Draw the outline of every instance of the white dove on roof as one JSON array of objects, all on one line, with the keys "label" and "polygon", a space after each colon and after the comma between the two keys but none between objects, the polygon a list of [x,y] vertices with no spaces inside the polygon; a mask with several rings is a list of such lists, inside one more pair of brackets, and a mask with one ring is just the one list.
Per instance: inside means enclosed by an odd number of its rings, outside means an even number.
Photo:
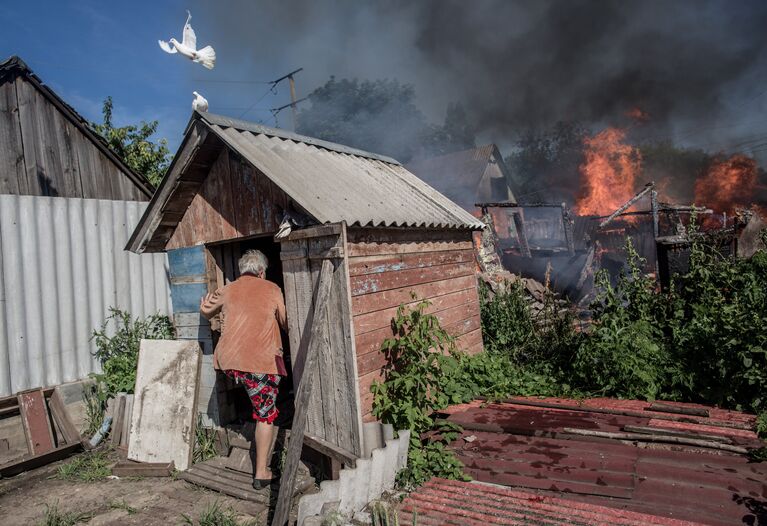
[{"label": "white dove on roof", "polygon": [[160,47],[166,52],[172,54],[177,52],[195,62],[199,63],[208,69],[213,69],[215,64],[216,56],[214,49],[209,45],[201,49],[197,50],[197,40],[196,35],[190,23],[191,18],[191,13],[187,10],[188,17],[183,29],[183,33],[182,42],[179,43],[175,38],[170,38],[168,42],[162,40],[158,40]]},{"label": "white dove on roof", "polygon": [[193,110],[200,112],[207,112],[209,105],[207,99],[206,99],[196,91],[192,91],[195,96],[192,104]]}]

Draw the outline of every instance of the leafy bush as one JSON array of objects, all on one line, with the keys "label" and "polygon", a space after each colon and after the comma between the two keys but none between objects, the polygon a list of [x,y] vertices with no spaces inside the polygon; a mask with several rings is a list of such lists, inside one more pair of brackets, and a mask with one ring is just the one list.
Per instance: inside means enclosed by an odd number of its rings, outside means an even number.
[{"label": "leafy bush", "polygon": [[757,418],[756,423],[756,431],[758,435],[762,438],[767,439],[767,411],[763,411]]},{"label": "leafy bush", "polygon": [[601,291],[592,305],[593,326],[589,336],[581,341],[572,363],[572,374],[579,386],[589,392],[605,396],[652,399],[657,398],[667,385],[672,372],[669,368],[671,362],[657,316],[666,310],[655,291],[655,282],[641,273],[643,262],[634,249],[631,242],[627,240],[628,272],[621,272],[616,288],[612,287],[607,271],[600,271],[594,285]]},{"label": "leafy bush", "polygon": [[705,402],[741,410],[763,411],[767,406],[767,251],[759,251],[749,259],[726,259],[711,245],[699,241],[692,244],[689,271],[678,279],[678,297],[675,302],[676,315],[669,319],[666,330],[669,334],[669,344],[686,375],[678,381],[675,387],[683,398]]},{"label": "leafy bush", "polygon": [[100,361],[103,373],[92,375],[102,387],[107,398],[119,392],[133,393],[135,385],[140,339],[171,339],[175,337],[173,325],[169,317],[158,314],[150,316],[143,320],[137,318],[133,319],[129,313],[115,308],[109,308],[110,314],[104,322],[99,330],[94,331],[92,338],[96,342],[97,349],[94,354]]},{"label": "leafy bush", "polygon": [[[596,284],[599,294],[592,305],[593,323],[589,334],[579,334],[572,329],[572,316],[561,310],[549,295],[540,314],[534,316],[524,300],[521,285],[511,285],[506,292],[490,296],[485,288],[482,292],[482,329],[486,348],[493,354],[507,357],[508,364],[489,357],[473,358],[462,366],[478,369],[466,376],[480,379],[475,390],[510,394],[595,394],[627,398],[661,398],[705,403],[758,413],[767,409],[767,251],[759,251],[749,259],[724,258],[717,249],[720,241],[706,237],[693,231],[689,271],[676,277],[669,291],[658,291],[655,281],[642,274],[643,263],[628,239],[626,248],[628,267],[613,287],[605,273],[599,273]],[[481,380],[482,374],[494,380]]]},{"label": "leafy bush", "polygon": [[437,421],[434,417],[434,412],[445,408],[453,400],[440,388],[445,382],[443,372],[452,377],[457,368],[458,357],[453,339],[440,325],[436,316],[424,312],[429,305],[428,301],[422,301],[410,310],[401,305],[391,323],[397,337],[386,339],[381,348],[388,358],[383,383],[374,383],[371,390],[374,395],[373,414],[383,422],[391,424],[397,429],[410,429],[411,433],[408,467],[399,476],[400,483],[407,486],[418,485],[433,476],[457,479],[466,479],[461,470],[462,465],[451,451],[445,446],[458,436],[458,427],[446,421]]}]

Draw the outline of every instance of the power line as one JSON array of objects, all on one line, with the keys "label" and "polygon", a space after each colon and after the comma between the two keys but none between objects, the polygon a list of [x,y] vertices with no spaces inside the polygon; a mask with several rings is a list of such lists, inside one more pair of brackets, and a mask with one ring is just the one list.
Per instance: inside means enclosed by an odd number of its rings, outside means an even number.
[{"label": "power line", "polygon": [[[276,94],[276,88],[279,83],[284,80],[287,79],[293,80],[293,75],[303,70],[303,68],[299,68],[295,70],[272,81],[268,81],[269,87],[250,107],[248,107],[243,113],[242,112],[238,118],[242,118],[248,113],[262,100],[270,93]],[[291,94],[293,94],[293,90],[291,88]]]},{"label": "power line", "polygon": [[224,79],[220,80],[212,79],[193,79],[194,82],[218,83],[235,84],[272,84],[274,81],[252,80],[244,80]]}]

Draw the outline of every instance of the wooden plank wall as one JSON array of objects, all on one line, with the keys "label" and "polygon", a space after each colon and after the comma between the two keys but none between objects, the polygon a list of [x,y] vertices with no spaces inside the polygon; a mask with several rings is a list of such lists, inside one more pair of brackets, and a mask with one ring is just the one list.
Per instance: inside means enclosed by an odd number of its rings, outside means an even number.
[{"label": "wooden plank wall", "polygon": [[[361,423],[357,392],[349,299],[347,266],[343,249],[345,242],[343,229],[338,225],[326,225],[310,229],[319,235],[304,238],[306,231],[297,233],[299,238],[290,238],[282,243],[282,258],[291,355],[293,367],[294,385],[298,385],[302,374],[312,326],[317,323],[327,324],[327,344],[321,347],[318,366],[313,372],[313,395],[307,410],[306,434],[326,441],[357,456],[362,454]],[[314,320],[315,298],[322,262],[330,253],[334,266],[333,277],[325,319]]]},{"label": "wooden plank wall", "polygon": [[256,169],[228,148],[224,148],[188,207],[166,247],[172,249],[245,237],[276,232],[289,201],[287,195]]},{"label": "wooden plank wall", "polygon": [[0,86],[0,193],[12,194],[144,201],[149,200],[120,169],[87,137],[31,84],[21,76]]},{"label": "wooden plank wall", "polygon": [[349,229],[348,248],[350,283],[362,414],[365,421],[371,421],[372,396],[369,389],[373,381],[380,380],[385,360],[380,348],[383,341],[392,336],[391,323],[399,304],[414,305],[411,293],[415,293],[419,300],[428,299],[432,304],[427,311],[435,314],[449,333],[456,337],[459,349],[471,353],[478,353],[483,347],[480,325],[479,302],[475,272],[475,259],[471,232],[377,229]]}]

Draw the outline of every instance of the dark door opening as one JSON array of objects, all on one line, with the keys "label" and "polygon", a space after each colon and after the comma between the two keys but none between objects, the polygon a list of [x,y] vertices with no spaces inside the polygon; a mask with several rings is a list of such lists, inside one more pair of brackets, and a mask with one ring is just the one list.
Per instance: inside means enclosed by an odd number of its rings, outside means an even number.
[{"label": "dark door opening", "polygon": [[[280,244],[274,241],[272,235],[238,241],[207,246],[214,264],[216,278],[211,290],[221,287],[237,279],[240,275],[238,267],[239,258],[248,250],[254,249],[259,250],[265,255],[268,261],[266,279],[278,285],[284,294],[284,283],[280,253]],[[252,421],[252,406],[244,389],[230,381],[225,375],[218,373],[217,384],[221,386],[219,397],[219,412],[222,426],[230,423],[243,424]],[[277,404],[279,412],[279,416],[275,424],[282,428],[291,422],[293,409],[293,388],[289,341],[287,334],[284,330],[282,336],[283,353],[288,376],[281,380]],[[212,323],[214,349],[220,334],[217,324]]]}]

